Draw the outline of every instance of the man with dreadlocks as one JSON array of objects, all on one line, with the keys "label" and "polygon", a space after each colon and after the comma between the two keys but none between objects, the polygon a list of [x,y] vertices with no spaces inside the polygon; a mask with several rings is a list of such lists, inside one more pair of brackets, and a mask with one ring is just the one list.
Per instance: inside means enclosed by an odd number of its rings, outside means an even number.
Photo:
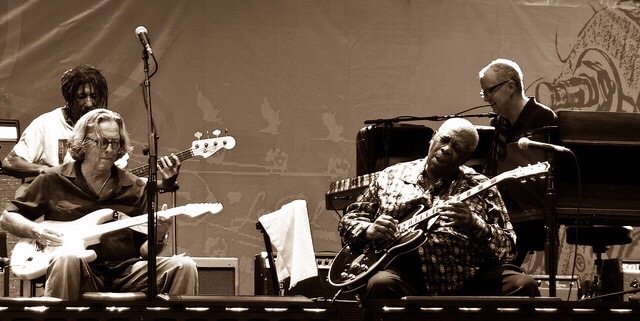
[{"label": "man with dreadlocks", "polygon": [[[39,116],[26,128],[17,144],[2,162],[2,173],[19,178],[26,178],[36,176],[46,171],[50,168],[70,162],[72,158],[68,152],[68,143],[73,133],[73,128],[76,122],[84,115],[90,111],[99,108],[108,108],[108,90],[107,81],[100,70],[90,65],[78,65],[77,67],[67,70],[61,78],[61,91],[66,102],[64,106]],[[157,169],[164,179],[178,174],[167,170],[166,166],[173,166],[180,167],[180,162],[177,156],[173,155],[171,157],[165,156],[160,159],[163,165]],[[167,189],[171,187],[168,180],[159,182],[158,189]],[[117,167],[126,167],[126,160],[121,159],[116,162]]]},{"label": "man with dreadlocks", "polygon": [[99,69],[88,65],[80,65],[66,71],[61,79],[61,90],[66,103],[63,107],[60,107],[39,116],[26,128],[17,144],[2,162],[3,173],[20,178],[36,176],[51,167],[60,165],[72,161],[71,157],[67,152],[69,139],[73,133],[73,126],[84,114],[96,108],[107,108],[108,102],[108,90],[107,81]]}]

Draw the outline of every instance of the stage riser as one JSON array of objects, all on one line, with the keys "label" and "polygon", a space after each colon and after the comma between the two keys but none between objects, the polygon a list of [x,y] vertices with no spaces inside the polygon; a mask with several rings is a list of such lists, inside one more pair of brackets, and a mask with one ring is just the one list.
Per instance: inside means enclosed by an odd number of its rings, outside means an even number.
[{"label": "stage riser", "polygon": [[605,320],[628,321],[639,320],[640,314],[629,315],[609,314],[598,314],[588,315],[582,314],[546,313],[503,313],[497,312],[493,313],[473,312],[456,312],[454,313],[388,313],[382,314],[381,319],[385,321],[429,320],[430,321],[471,321],[479,320],[520,321],[601,321]]},{"label": "stage riser", "polygon": [[[334,313],[296,312],[206,312],[184,311],[65,311],[33,312],[3,311],[0,315],[0,320],[5,321],[137,321],[141,320],[150,321],[284,321],[351,321],[357,319],[345,319]],[[617,313],[578,313],[544,312],[477,312],[455,311],[457,312],[406,312],[402,313],[392,312],[379,315],[383,321],[427,320],[432,321],[464,321],[487,320],[514,321],[593,321],[608,320],[625,321],[638,320],[640,316],[638,312],[625,314]]]},{"label": "stage riser", "polygon": [[341,321],[338,316],[323,316],[316,313],[230,313],[226,312],[214,313],[185,311],[183,312],[160,312],[138,311],[130,311],[128,312],[59,312],[31,313],[0,312],[0,320],[5,321],[138,321],[142,320],[149,321],[257,321]]}]

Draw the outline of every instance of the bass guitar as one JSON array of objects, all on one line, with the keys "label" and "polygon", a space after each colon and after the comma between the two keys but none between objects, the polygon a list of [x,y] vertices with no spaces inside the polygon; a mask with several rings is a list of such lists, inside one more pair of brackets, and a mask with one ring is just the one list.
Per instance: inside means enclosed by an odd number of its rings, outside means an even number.
[{"label": "bass guitar", "polygon": [[[226,136],[222,137],[211,138],[193,141],[190,148],[174,154],[179,158],[180,162],[196,156],[200,156],[207,158],[222,149],[233,149],[236,144],[236,140],[230,136]],[[147,176],[149,173],[149,165],[147,164],[131,169],[130,172],[139,177]],[[162,166],[160,161],[157,166]]]},{"label": "bass guitar", "polygon": [[[44,221],[37,223],[56,230],[63,234],[61,246],[50,246],[42,245],[30,238],[19,238],[14,248],[10,259],[12,272],[21,280],[31,280],[44,275],[49,264],[57,257],[67,254],[73,254],[83,258],[90,262],[96,259],[96,253],[92,250],[86,250],[88,246],[100,243],[100,238],[103,234],[147,223],[148,219],[146,214],[113,221],[115,211],[111,209],[100,209],[88,214],[83,217],[73,221]],[[205,203],[201,204],[191,204],[156,212],[158,216],[168,218],[178,215],[186,215],[192,217],[196,217],[207,213],[216,214],[222,210],[222,205],[218,203]]]},{"label": "bass guitar", "polygon": [[[362,251],[353,251],[348,244],[337,254],[330,267],[328,278],[331,285],[339,287],[346,293],[356,290],[365,285],[369,278],[373,276],[376,272],[384,269],[399,255],[415,250],[427,240],[427,233],[438,219],[439,215],[434,209],[425,210],[425,206],[422,205],[412,213],[406,216],[406,219],[399,223],[396,237],[382,248],[376,247],[372,244],[366,245]],[[451,198],[447,202],[453,201],[462,202],[506,179],[513,179],[545,174],[549,171],[550,166],[548,162],[542,162],[536,164],[518,168],[501,174]],[[421,230],[415,227],[422,222],[426,222]]]}]

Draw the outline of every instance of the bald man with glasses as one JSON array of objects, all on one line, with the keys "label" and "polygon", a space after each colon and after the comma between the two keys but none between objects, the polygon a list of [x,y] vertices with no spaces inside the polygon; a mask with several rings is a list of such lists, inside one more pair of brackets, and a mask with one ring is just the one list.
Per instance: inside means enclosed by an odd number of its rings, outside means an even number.
[{"label": "bald man with glasses", "polygon": [[516,62],[506,59],[496,59],[479,72],[479,76],[481,88],[480,94],[484,101],[490,104],[494,112],[499,115],[491,121],[495,131],[487,160],[482,173],[492,178],[497,174],[498,164],[506,159],[506,144],[516,142],[529,131],[539,128],[557,125],[557,116],[553,110],[548,107],[537,102],[534,97],[527,97],[524,91],[522,71]]},{"label": "bald man with glasses", "polygon": [[[535,98],[526,96],[523,88],[523,74],[517,63],[506,59],[496,59],[479,72],[481,89],[480,94],[484,101],[491,104],[493,111],[499,115],[490,122],[495,129],[492,141],[483,171],[484,176],[492,177],[498,174],[499,164],[507,159],[507,144],[516,142],[528,132],[544,127],[557,125],[557,116],[553,110],[548,107],[537,102]],[[514,229],[518,238],[517,249],[517,255],[510,263],[515,266],[520,267],[524,261],[528,251],[540,248],[544,243],[545,230],[543,225],[521,226],[514,223]],[[535,193],[526,187],[515,186],[515,188],[526,197],[533,196],[525,193]],[[503,195],[507,200],[509,195]]]}]

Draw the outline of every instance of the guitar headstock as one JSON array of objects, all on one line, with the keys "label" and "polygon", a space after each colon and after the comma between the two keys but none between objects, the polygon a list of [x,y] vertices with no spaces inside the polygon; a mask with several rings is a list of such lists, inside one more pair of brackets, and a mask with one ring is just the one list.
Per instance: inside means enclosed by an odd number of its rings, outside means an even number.
[{"label": "guitar headstock", "polygon": [[189,204],[182,206],[177,207],[171,210],[180,212],[182,214],[192,217],[197,217],[201,215],[209,213],[212,214],[216,214],[222,211],[223,207],[221,203],[192,203],[194,204]]},{"label": "guitar headstock", "polygon": [[[212,155],[221,149],[232,149],[235,147],[236,143],[235,139],[230,136],[222,136],[224,137],[219,137],[203,139],[199,139],[192,142],[192,146],[191,149],[194,155],[195,156],[199,155],[206,158]],[[201,134],[195,137],[200,138]]]},{"label": "guitar headstock", "polygon": [[545,162],[541,162],[523,167],[518,167],[512,170],[508,171],[496,176],[496,179],[500,180],[510,178],[523,178],[532,176],[543,175],[549,172],[551,166],[546,160]]}]

